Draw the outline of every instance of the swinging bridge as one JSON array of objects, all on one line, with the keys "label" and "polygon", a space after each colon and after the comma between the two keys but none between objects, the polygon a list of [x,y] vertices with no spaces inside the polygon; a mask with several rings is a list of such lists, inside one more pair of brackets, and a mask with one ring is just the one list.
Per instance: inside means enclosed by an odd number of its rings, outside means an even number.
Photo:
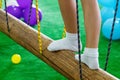
[{"label": "swinging bridge", "polygon": [[[1,8],[0,10],[0,31],[4,33],[14,40],[16,42],[25,48],[32,53],[45,62],[52,67],[57,71],[66,77],[70,80],[80,80],[79,75],[79,63],[74,58],[74,53],[70,51],[64,51],[50,52],[47,49],[47,47],[53,40],[41,33],[42,45],[43,51],[41,55],[39,51],[38,38],[38,32],[32,28],[28,25],[21,21],[9,14],[8,13],[9,22],[10,32],[8,32],[6,21],[6,19],[5,10],[4,12]],[[83,78],[83,80],[119,80],[119,79],[110,74],[106,72],[101,69],[97,70],[92,70],[88,68],[85,64],[82,64]]]}]

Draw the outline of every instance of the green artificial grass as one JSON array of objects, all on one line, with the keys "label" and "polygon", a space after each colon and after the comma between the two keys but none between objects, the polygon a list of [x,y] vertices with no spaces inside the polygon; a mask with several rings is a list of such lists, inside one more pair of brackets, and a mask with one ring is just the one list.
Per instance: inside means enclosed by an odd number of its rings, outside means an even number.
[{"label": "green artificial grass", "polygon": [[[11,39],[1,32],[0,33],[0,80],[67,80],[67,78],[66,78],[42,61],[33,55],[28,51],[15,42]],[[60,39],[61,39],[63,30],[64,24],[61,17],[59,8],[57,0],[51,0],[53,1],[47,0],[48,1],[40,0],[39,1],[39,7],[42,11],[43,15],[43,18],[41,22],[41,32],[53,39],[55,40]],[[111,51],[108,68],[107,71],[113,75],[119,78],[120,78],[120,70],[119,66],[120,62],[120,53],[119,55],[120,48],[119,46],[120,42],[118,39],[117,41],[113,41],[111,49]],[[100,66],[102,68],[104,68],[105,60],[107,51],[108,43],[108,39],[107,39],[101,34],[100,39],[99,50],[100,56],[99,54]],[[81,7],[79,7],[80,13],[80,30],[83,47],[85,47],[85,31],[84,26],[83,15]],[[22,58],[21,62],[18,64],[17,65],[12,63],[11,60],[12,55],[16,53],[19,54],[20,54]],[[35,29],[37,29],[37,26],[35,26]]]}]

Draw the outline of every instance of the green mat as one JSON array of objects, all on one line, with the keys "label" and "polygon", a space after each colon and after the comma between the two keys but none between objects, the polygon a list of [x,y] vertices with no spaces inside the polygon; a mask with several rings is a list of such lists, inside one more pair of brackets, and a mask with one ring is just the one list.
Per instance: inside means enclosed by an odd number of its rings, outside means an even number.
[{"label": "green mat", "polygon": [[[67,80],[66,78],[57,72],[45,63],[33,55],[28,51],[22,47],[18,44],[1,32],[0,33],[0,80]],[[57,0],[48,1],[50,0],[44,1],[45,0],[40,0],[39,2],[39,6],[43,13],[43,18],[41,24],[41,32],[53,39],[56,40],[61,38],[62,36],[63,28],[64,26],[60,12]],[[108,72],[117,77],[120,78],[120,70],[119,66],[120,62],[120,54],[119,52],[120,48],[119,46],[120,42],[119,40],[117,41],[113,41],[112,46],[109,62],[108,68]],[[104,68],[105,60],[107,51],[108,41],[106,38],[105,39],[101,33],[100,39],[100,43],[99,47],[100,57],[99,56],[100,62],[100,67],[103,68]],[[82,10],[80,6],[80,22],[81,28],[80,30],[83,47],[85,47],[85,34],[83,17]],[[16,65],[11,62],[11,56],[16,53],[17,53],[21,55],[22,59],[20,63]],[[34,28],[37,29],[37,27]]]}]

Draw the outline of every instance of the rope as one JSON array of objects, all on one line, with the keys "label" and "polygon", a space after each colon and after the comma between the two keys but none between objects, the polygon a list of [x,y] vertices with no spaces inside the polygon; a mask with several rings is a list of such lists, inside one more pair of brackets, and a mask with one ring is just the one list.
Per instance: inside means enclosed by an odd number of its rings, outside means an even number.
[{"label": "rope", "polygon": [[107,69],[109,57],[111,49],[112,42],[112,38],[114,29],[116,18],[118,8],[119,0],[117,0],[116,5],[115,12],[113,20],[112,28],[110,36],[110,38],[108,46],[108,50],[107,54],[106,59],[104,70],[106,71]]},{"label": "rope", "polygon": [[[42,44],[40,32],[40,27],[39,14],[38,8],[39,8],[38,4],[38,0],[36,0],[36,15],[37,19],[38,31],[38,40],[40,53],[42,54]],[[33,0],[31,2],[31,4],[29,13],[28,20],[28,25],[30,25],[30,19],[32,11],[32,8]]]},{"label": "rope", "polygon": [[63,34],[62,32],[62,37],[63,39],[66,35],[66,30],[64,25]]},{"label": "rope", "polygon": [[0,0],[0,8],[2,8],[2,0]]},{"label": "rope", "polygon": [[5,6],[6,16],[5,14],[6,18],[7,26],[8,32],[10,32],[9,22],[8,17],[7,6],[6,0],[4,0]]},{"label": "rope", "polygon": [[36,0],[36,15],[37,19],[38,31],[38,38],[39,46],[40,54],[42,54],[42,41],[40,31],[41,30],[39,17],[39,11],[38,0]]},{"label": "rope", "polygon": [[79,32],[80,34],[79,29],[80,31],[79,22],[79,17],[78,4],[78,0],[76,0],[76,8],[77,20],[77,28],[78,40],[78,47],[79,59],[79,63],[80,75],[80,79],[82,80],[82,69],[81,58],[80,47],[81,49],[80,42],[80,37]]},{"label": "rope", "polygon": [[29,10],[28,20],[27,24],[30,25],[30,20],[32,9],[33,0],[31,0],[30,11]]}]

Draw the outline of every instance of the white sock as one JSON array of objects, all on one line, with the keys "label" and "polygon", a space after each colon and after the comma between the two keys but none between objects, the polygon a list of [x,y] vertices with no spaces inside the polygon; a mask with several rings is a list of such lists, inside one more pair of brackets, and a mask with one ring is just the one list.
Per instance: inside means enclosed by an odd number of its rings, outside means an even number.
[{"label": "white sock", "polygon": [[[48,46],[48,50],[51,51],[65,50],[79,51],[78,50],[78,39],[77,34],[74,34],[66,32],[66,37],[62,39],[54,41]],[[81,46],[80,46],[82,50],[82,46],[81,41],[80,40],[80,44]]]},{"label": "white sock", "polygon": [[[98,52],[98,48],[85,48],[84,52],[82,53],[85,53],[81,55],[81,62],[85,63],[90,69],[99,69],[99,65],[98,56],[99,56]],[[75,55],[75,59],[78,60],[79,60],[79,55],[77,55],[79,54]]]}]

